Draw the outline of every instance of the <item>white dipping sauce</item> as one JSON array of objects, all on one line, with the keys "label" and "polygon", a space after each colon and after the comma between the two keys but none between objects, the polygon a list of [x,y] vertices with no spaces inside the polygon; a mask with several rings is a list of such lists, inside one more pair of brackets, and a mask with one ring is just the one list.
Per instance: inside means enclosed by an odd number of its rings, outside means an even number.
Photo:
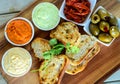
[{"label": "white dipping sauce", "polygon": [[11,76],[16,77],[22,76],[28,72],[31,67],[32,63],[31,55],[30,55],[28,51],[23,48],[17,47],[16,47],[9,49],[3,56],[2,61],[2,65],[3,69],[7,74]]}]

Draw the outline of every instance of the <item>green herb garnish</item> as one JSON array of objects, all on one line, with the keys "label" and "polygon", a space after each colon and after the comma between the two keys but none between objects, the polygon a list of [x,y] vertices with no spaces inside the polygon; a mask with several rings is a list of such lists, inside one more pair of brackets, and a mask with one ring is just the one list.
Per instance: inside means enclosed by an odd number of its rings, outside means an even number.
[{"label": "green herb garnish", "polygon": [[70,43],[67,43],[65,47],[66,48],[66,52],[69,53],[74,54],[78,53],[80,49],[76,46],[71,46]]},{"label": "green herb garnish", "polygon": [[43,58],[44,56],[45,61],[44,65],[38,69],[30,71],[32,72],[36,72],[40,70],[44,70],[48,65],[53,57],[54,56],[61,54],[64,49],[66,49],[66,52],[71,54],[75,54],[79,52],[79,48],[76,46],[71,46],[71,44],[69,43],[65,44],[67,45],[65,46],[62,44],[57,42],[57,39],[51,39],[49,42],[52,48],[52,49],[47,51],[43,53]]},{"label": "green herb garnish", "polygon": [[57,42],[58,44],[57,39],[53,38],[54,39],[50,39],[49,42],[50,46],[53,46],[57,44]]},{"label": "green herb garnish", "polygon": [[45,59],[51,59],[53,56],[58,55],[61,53],[64,48],[64,45],[62,44],[55,44],[57,45],[53,46],[54,47],[50,50],[43,53],[44,60]]},{"label": "green herb garnish", "polygon": [[30,71],[32,72],[37,72],[41,70],[43,71],[48,65],[50,63],[51,59],[47,60],[45,60],[43,65],[41,65],[43,66],[38,69],[32,70]]},{"label": "green herb garnish", "polygon": [[46,70],[46,68],[51,61],[51,59],[47,60],[45,60],[45,61],[42,67],[41,66],[39,70],[42,70],[42,72],[45,68]]},{"label": "green herb garnish", "polygon": [[54,46],[53,45],[52,53],[53,51],[54,55],[59,55],[62,51],[64,49],[64,45],[62,44],[58,44]]},{"label": "green herb garnish", "polygon": [[31,72],[35,73],[33,72],[37,72],[41,69],[34,69],[36,70],[31,70]]},{"label": "green herb garnish", "polygon": [[50,50],[43,53],[44,60],[45,59],[50,59],[54,56],[52,51]]}]

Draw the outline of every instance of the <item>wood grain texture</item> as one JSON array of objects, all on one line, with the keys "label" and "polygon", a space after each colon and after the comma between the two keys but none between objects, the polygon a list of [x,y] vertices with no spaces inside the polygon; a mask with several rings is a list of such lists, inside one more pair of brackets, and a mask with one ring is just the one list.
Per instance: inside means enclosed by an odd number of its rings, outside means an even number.
[{"label": "wood grain texture", "polygon": [[[88,64],[84,71],[83,71],[78,74],[73,76],[66,74],[64,76],[62,80],[61,84],[93,84],[95,83],[101,78],[116,67],[120,64],[120,52],[119,54],[120,48],[120,37],[116,39],[111,46],[107,47],[100,44],[101,50]],[[3,76],[5,77],[8,82],[8,84],[39,84],[39,80],[38,73],[32,73],[30,72],[25,75],[25,76],[18,78],[14,78],[9,76],[4,73],[0,64],[0,71],[1,71]],[[96,9],[99,5],[102,5],[104,7],[113,14],[118,17],[120,17],[120,12],[119,8],[120,4],[117,0],[99,0],[96,5]],[[16,16],[21,16],[26,18],[30,20],[31,20],[31,14],[34,7],[39,3],[45,1],[53,2],[54,4],[58,6],[58,8],[59,8],[63,0],[56,0],[58,1],[52,0],[37,0],[27,8],[25,9]],[[6,50],[12,47],[14,47],[5,40],[3,30],[4,32],[4,24],[0,29],[0,63],[1,61],[2,56]],[[23,46],[31,53],[33,60],[33,62],[31,70],[33,69],[37,69],[39,67],[39,63],[38,59],[34,57],[34,54],[30,46],[30,44],[27,44],[29,45]],[[35,26],[35,37],[33,38],[40,36],[38,37],[47,38],[49,37],[49,32],[45,32],[38,30]],[[80,28],[80,32],[82,33],[86,33],[81,29],[83,28]]]},{"label": "wood grain texture", "polygon": [[0,15],[0,27],[2,25],[15,16],[17,13],[14,13],[10,14]]}]

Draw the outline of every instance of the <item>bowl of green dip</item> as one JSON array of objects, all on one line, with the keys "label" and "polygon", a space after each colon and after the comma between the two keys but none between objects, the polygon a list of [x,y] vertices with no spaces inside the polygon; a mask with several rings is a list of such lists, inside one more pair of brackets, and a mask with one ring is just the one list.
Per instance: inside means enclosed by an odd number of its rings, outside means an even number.
[{"label": "bowl of green dip", "polygon": [[57,7],[53,4],[49,2],[43,2],[41,3],[40,3],[34,7],[33,11],[32,12],[32,20],[34,24],[37,28],[41,30],[48,31],[53,29],[59,24],[60,20],[59,11]]}]

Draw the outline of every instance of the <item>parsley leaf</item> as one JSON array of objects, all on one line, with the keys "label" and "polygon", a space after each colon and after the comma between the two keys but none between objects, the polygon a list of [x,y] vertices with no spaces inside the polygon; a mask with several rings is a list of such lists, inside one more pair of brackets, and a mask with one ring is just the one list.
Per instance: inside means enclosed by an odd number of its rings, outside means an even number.
[{"label": "parsley leaf", "polygon": [[76,46],[71,46],[70,43],[67,43],[65,47],[66,49],[67,54],[68,53],[75,54],[79,52],[79,48]]},{"label": "parsley leaf", "polygon": [[43,53],[44,60],[45,59],[50,59],[54,56],[52,51],[50,50]]},{"label": "parsley leaf", "polygon": [[50,46],[53,46],[57,44],[58,43],[56,38],[52,38],[54,39],[50,39],[49,42]]},{"label": "parsley leaf", "polygon": [[51,59],[53,56],[58,55],[61,53],[64,48],[64,45],[62,44],[55,44],[57,45],[53,46],[54,47],[50,50],[43,53],[44,60],[45,59]]}]

